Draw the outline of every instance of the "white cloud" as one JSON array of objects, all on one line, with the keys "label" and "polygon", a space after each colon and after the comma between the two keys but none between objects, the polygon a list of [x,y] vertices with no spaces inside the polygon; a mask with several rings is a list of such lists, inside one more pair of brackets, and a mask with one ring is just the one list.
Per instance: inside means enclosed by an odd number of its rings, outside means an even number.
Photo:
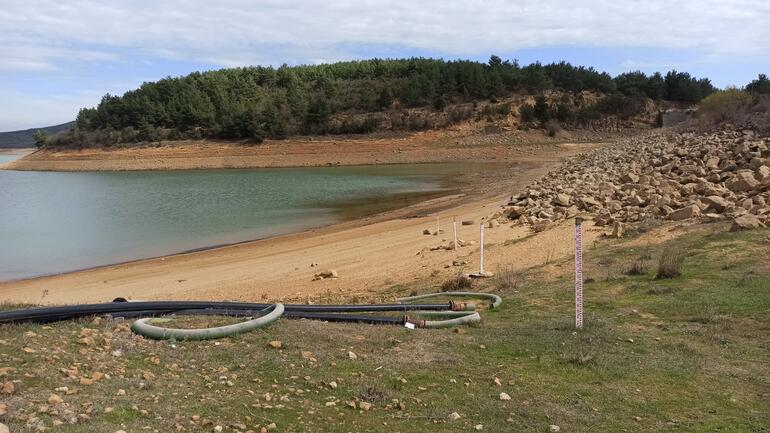
[{"label": "white cloud", "polygon": [[[293,0],[101,0],[0,0],[0,130],[70,120],[80,106],[96,104],[99,94],[133,87],[97,79],[104,70],[121,70],[124,65],[160,59],[212,64],[224,67],[254,64],[311,63],[349,59],[380,53],[424,52],[451,57],[471,57],[510,53],[520,49],[556,46],[631,48],[660,48],[689,53],[689,61],[729,67],[725,59],[770,59],[770,3],[766,0],[482,0],[471,1],[435,0]],[[17,78],[21,73],[45,75],[53,80],[68,76],[62,87],[77,82],[77,87],[94,93],[82,96],[69,91],[66,99],[23,95],[24,85]],[[622,66],[682,65],[682,58],[627,58]],[[124,77],[128,83],[141,83],[139,77]],[[158,69],[156,79],[170,72]],[[87,68],[89,76],[78,75]]]},{"label": "white cloud", "polygon": [[[0,42],[21,35],[30,43],[28,58],[0,59],[0,67],[50,64],[62,56],[56,54],[58,45],[150,50],[189,60],[210,59],[222,65],[281,62],[288,58],[302,63],[317,58],[334,59],[350,55],[337,46],[349,44],[397,45],[462,56],[552,45],[572,45],[606,47],[659,47],[700,50],[710,55],[737,54],[770,56],[770,4],[764,0],[685,0],[676,2],[660,0],[628,1],[589,0],[511,1],[395,1],[379,0],[309,1],[182,0],[152,1],[143,0],[89,1],[30,0],[3,5],[0,11]],[[97,56],[97,50],[69,48],[69,55],[84,51],[83,56]]]}]

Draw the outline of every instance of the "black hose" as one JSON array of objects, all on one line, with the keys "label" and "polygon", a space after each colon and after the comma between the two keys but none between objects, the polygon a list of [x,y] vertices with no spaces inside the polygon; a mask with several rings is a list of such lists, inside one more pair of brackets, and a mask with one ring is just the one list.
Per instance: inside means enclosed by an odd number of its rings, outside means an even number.
[{"label": "black hose", "polygon": [[[118,313],[158,311],[167,314],[181,310],[204,309],[245,310],[257,311],[267,308],[269,304],[195,301],[154,301],[150,302],[118,302],[69,306],[45,307],[0,312],[0,324],[7,323],[29,322],[46,323],[95,315]],[[286,312],[315,312],[319,313],[360,312],[403,312],[417,310],[442,311],[453,309],[450,302],[440,304],[384,304],[362,305],[313,305],[295,304],[285,305]]]},{"label": "black hose", "polygon": [[[141,317],[157,317],[171,315],[211,315],[235,317],[258,317],[264,314],[264,310],[205,309],[189,309],[187,310],[168,310],[164,311],[156,310],[112,313],[112,318],[122,318],[127,319]],[[294,319],[304,319],[334,322],[358,323],[381,324],[404,325],[405,321],[405,317],[372,316],[341,314],[319,313],[296,311],[290,311],[284,313],[283,317]]]},{"label": "black hose", "polygon": [[362,323],[382,325],[396,325],[403,326],[405,323],[405,317],[399,317],[370,316],[356,315],[337,314],[321,313],[297,312],[289,312],[284,314],[284,317],[295,319],[301,319],[318,320],[330,322],[357,323]]}]

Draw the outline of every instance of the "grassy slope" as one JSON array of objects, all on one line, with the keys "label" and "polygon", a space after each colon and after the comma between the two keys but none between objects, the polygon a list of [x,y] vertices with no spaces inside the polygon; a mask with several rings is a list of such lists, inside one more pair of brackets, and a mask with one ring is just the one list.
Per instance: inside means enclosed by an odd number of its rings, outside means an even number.
[{"label": "grassy slope", "polygon": [[[448,330],[421,331],[283,320],[268,329],[220,342],[178,343],[148,341],[132,335],[117,323],[63,323],[45,327],[30,325],[0,327],[0,367],[14,367],[0,381],[16,380],[16,394],[2,397],[10,413],[0,419],[16,431],[25,431],[23,417],[35,416],[49,427],[54,420],[90,413],[90,420],[56,427],[55,431],[115,431],[121,424],[126,431],[154,430],[210,431],[219,424],[227,431],[257,430],[274,422],[277,431],[338,432],[380,431],[409,432],[471,431],[479,423],[485,431],[547,431],[549,423],[559,425],[563,432],[614,431],[763,432],[770,426],[770,276],[770,230],[727,234],[725,225],[696,228],[663,245],[630,247],[628,241],[605,240],[587,253],[586,311],[587,328],[575,334],[572,329],[572,280],[569,260],[531,271],[517,288],[502,289],[506,302],[499,311],[484,313],[484,325],[459,332]],[[665,247],[677,247],[687,251],[681,278],[654,280],[655,261]],[[66,403],[42,408],[55,387],[77,388],[77,395],[60,394]],[[624,272],[638,257],[649,257],[647,275],[626,276]],[[78,379],[98,371],[112,376],[90,385],[80,385]],[[96,330],[95,345],[77,343],[83,328]],[[371,401],[373,409],[364,413],[345,405],[350,401]],[[283,349],[266,348],[267,341],[282,340]],[[463,418],[447,424],[446,416],[456,410]],[[499,392],[509,393],[512,401],[499,401]],[[72,380],[61,369],[70,369]],[[348,350],[359,356],[350,360]]]}]

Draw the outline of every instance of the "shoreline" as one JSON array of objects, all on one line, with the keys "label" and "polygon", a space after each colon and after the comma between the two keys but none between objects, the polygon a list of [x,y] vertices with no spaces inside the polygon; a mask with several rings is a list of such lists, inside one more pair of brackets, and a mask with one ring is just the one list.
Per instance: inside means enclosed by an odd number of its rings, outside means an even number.
[{"label": "shoreline", "polygon": [[299,137],[279,141],[269,140],[253,146],[221,141],[187,141],[104,149],[92,148],[77,150],[39,149],[17,160],[0,165],[0,169],[27,171],[124,171],[269,168],[292,168],[332,166],[408,164],[458,162],[473,161],[480,162],[523,161],[546,152],[558,152],[562,146],[574,143],[595,143],[610,140],[618,134],[572,131],[566,132],[559,138],[550,138],[539,132],[515,130],[496,134],[483,134],[465,131],[429,131],[397,136]]},{"label": "shoreline", "polygon": [[[471,272],[479,247],[470,246],[454,251],[434,249],[447,243],[447,221],[457,217],[459,239],[477,240],[479,222],[498,216],[511,195],[554,168],[565,158],[604,145],[596,142],[577,143],[567,142],[506,147],[498,143],[480,146],[468,146],[452,156],[487,153],[489,162],[506,164],[502,170],[479,170],[463,181],[462,193],[423,201],[413,205],[300,232],[204,249],[28,279],[0,282],[0,302],[43,304],[70,304],[78,302],[107,302],[119,296],[131,299],[198,299],[254,301],[268,299],[302,302],[321,295],[320,302],[327,302],[337,293],[371,296],[389,287],[400,284],[435,284],[438,279],[448,279],[460,272]],[[519,225],[509,229],[505,220],[499,219],[503,226],[487,230],[485,245],[490,251],[486,260],[490,270],[496,265],[516,264],[529,267],[555,256],[571,253],[571,242],[561,242],[569,237],[571,227],[563,227],[532,235],[528,228]],[[330,268],[338,271],[340,278],[313,281],[313,274]],[[425,236],[422,231],[436,227],[436,215],[440,215],[444,225],[441,236]],[[474,225],[459,225],[462,220],[474,220]],[[497,257],[493,249],[510,250]],[[430,146],[429,153],[437,151],[435,146]],[[459,158],[448,162],[469,161]]]},{"label": "shoreline", "polygon": [[[366,216],[339,221],[331,224],[308,228],[297,231],[244,240],[230,243],[223,243],[188,249],[166,254],[85,267],[62,272],[56,272],[30,277],[6,280],[0,280],[0,294],[3,285],[57,277],[72,274],[135,264],[147,261],[159,260],[163,261],[167,258],[191,254],[202,253],[249,244],[268,241],[295,236],[301,236],[313,234],[321,234],[326,230],[332,231],[349,229],[396,218],[404,218],[401,213],[421,212],[432,212],[438,209],[449,207],[460,203],[465,194],[447,194],[427,200],[423,200],[408,206],[376,213]],[[438,200],[451,200],[449,204],[432,203]],[[3,301],[0,296],[0,303]],[[422,209],[424,205],[427,209]]]}]

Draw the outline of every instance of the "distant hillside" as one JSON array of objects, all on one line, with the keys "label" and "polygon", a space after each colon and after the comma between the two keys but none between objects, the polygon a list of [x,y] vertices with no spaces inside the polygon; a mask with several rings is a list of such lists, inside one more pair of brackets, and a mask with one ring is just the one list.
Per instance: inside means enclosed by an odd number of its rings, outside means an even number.
[{"label": "distant hillside", "polygon": [[40,130],[50,135],[71,129],[75,126],[75,122],[71,121],[63,124],[45,127],[14,131],[4,132],[0,132],[0,148],[24,148],[35,147],[36,144],[33,135],[36,131]]},{"label": "distant hillside", "polygon": [[[627,114],[640,108],[642,99],[666,100],[694,103],[715,90],[708,79],[698,79],[683,72],[671,71],[666,74],[631,72],[614,77],[591,67],[575,66],[565,62],[522,66],[492,55],[488,62],[418,58],[402,59],[377,59],[291,67],[247,67],[193,73],[186,76],[149,82],[121,96],[106,94],[96,108],[83,108],[78,115],[75,132],[51,138],[47,145],[84,147],[165,140],[213,138],[259,142],[265,138],[280,139],[295,135],[368,133],[387,130],[411,131],[440,128],[478,116],[522,116],[523,123],[542,128],[552,117],[564,124],[592,121],[612,111]],[[537,95],[541,98],[553,91],[573,97],[586,93],[614,97],[598,108],[578,99],[576,104],[541,102],[519,113],[519,107],[509,105],[492,107],[492,112],[482,113],[477,108],[519,96]],[[431,111],[430,115],[413,116],[414,110]]]}]

